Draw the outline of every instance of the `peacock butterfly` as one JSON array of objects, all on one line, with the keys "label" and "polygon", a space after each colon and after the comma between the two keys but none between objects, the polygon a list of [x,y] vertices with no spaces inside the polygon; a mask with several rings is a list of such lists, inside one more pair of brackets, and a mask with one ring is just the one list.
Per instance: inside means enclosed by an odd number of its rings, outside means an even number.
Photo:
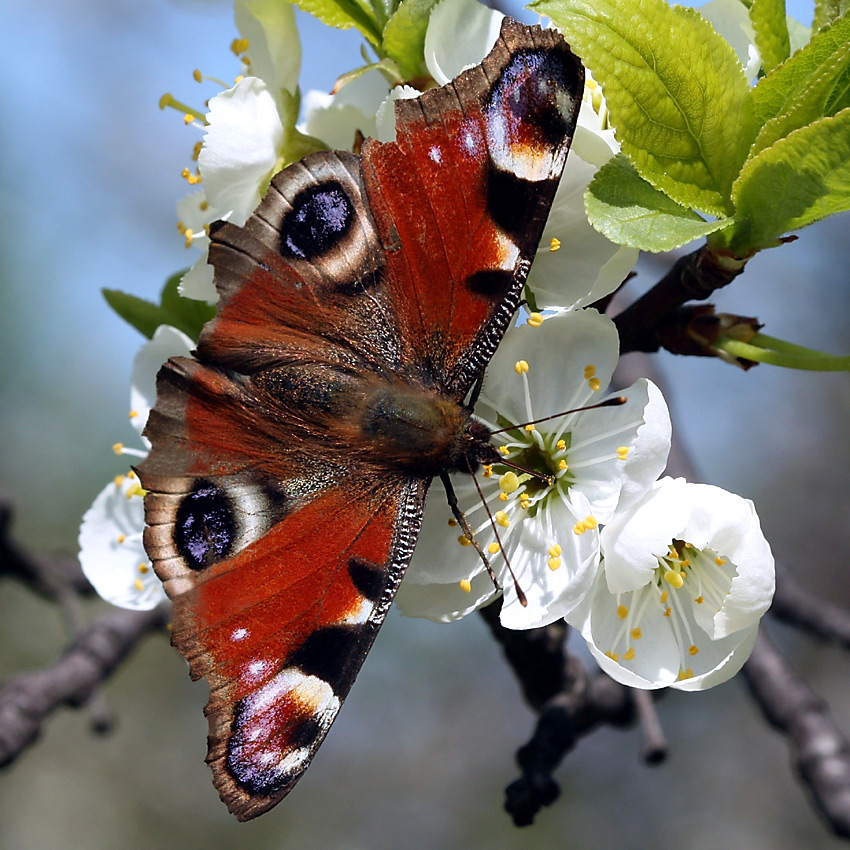
[{"label": "peacock butterfly", "polygon": [[221,222],[212,230],[209,254],[220,299],[217,317],[205,326],[193,358],[172,358],[158,374],[156,403],[145,432],[153,448],[138,470],[146,495],[145,547],[174,605],[172,642],[189,662],[192,679],[206,678],[210,686],[208,757],[220,797],[240,820],[252,819],[278,803],[295,785],[328,731],[381,625],[413,552],[431,479],[452,472],[473,473],[478,466],[498,459],[485,426],[471,417],[476,388],[516,309],[566,160],[583,92],[583,68],[559,34],[506,19],[494,48],[484,60],[442,88],[396,104],[396,142],[365,141],[360,156],[338,151],[315,153],[276,174],[261,205],[243,227]]}]

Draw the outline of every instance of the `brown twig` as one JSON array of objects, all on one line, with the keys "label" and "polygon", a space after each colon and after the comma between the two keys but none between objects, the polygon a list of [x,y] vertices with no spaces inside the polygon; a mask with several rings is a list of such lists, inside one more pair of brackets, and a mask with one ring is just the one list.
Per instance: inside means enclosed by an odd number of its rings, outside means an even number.
[{"label": "brown twig", "polygon": [[614,318],[620,337],[621,353],[634,351],[653,352],[658,350],[661,345],[659,331],[675,312],[688,301],[706,299],[716,290],[727,285],[743,271],[746,261],[718,254],[704,245],[695,251],[679,258],[666,275],[645,294]]},{"label": "brown twig", "polygon": [[846,649],[850,649],[850,611],[828,600],[813,597],[804,590],[789,571],[778,566],[776,591],[770,612],[773,617],[799,629],[828,643],[834,644]]},{"label": "brown twig", "polygon": [[68,647],[58,661],[48,669],[21,675],[7,682],[0,692],[0,767],[10,764],[31,744],[36,740],[47,717],[61,705],[79,707],[85,704],[101,683],[105,681],[145,635],[166,625],[171,611],[165,606],[152,611],[138,612],[114,609],[100,617]]},{"label": "brown twig", "polygon": [[850,839],[850,745],[834,723],[827,706],[792,669],[770,641],[762,628],[755,647],[743,670],[748,685],[766,720],[786,737],[790,749],[792,761],[817,810],[822,814],[836,835]]},{"label": "brown twig", "polygon": [[518,750],[517,759],[522,774],[506,788],[505,808],[517,826],[530,825],[541,807],[553,804],[560,794],[560,787],[552,775],[580,737],[603,723],[620,726],[630,725],[635,719],[634,705],[628,689],[602,674],[590,677],[580,661],[567,653],[565,643],[568,627],[562,620],[542,628],[518,631],[504,628],[499,621],[500,603],[496,602],[480,612],[506,656],[520,683],[526,700],[538,713],[535,729],[529,741]]}]

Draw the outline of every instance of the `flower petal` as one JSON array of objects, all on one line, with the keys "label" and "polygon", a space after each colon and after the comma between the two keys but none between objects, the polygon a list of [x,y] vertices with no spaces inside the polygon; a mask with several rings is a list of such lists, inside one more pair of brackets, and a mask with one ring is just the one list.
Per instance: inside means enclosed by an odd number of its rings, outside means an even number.
[{"label": "flower petal", "polygon": [[442,0],[432,11],[425,37],[424,53],[426,65],[437,85],[441,86],[451,81],[464,69],[479,64],[490,51],[498,38],[504,14],[495,11],[474,0]]},{"label": "flower petal", "polygon": [[79,534],[80,562],[84,573],[100,596],[114,605],[135,610],[148,610],[155,607],[166,598],[162,585],[152,570],[143,546],[141,534],[144,527],[143,499],[138,495],[127,496],[129,489],[138,485],[138,479],[122,476],[120,481],[110,482],[101,492],[83,518]]},{"label": "flower petal", "polygon": [[156,377],[162,365],[172,356],[189,356],[196,345],[184,332],[167,325],[161,325],[156,330],[152,339],[141,347],[134,360],[131,381],[131,409],[138,414],[132,421],[135,428],[141,434],[151,409],[156,401]]},{"label": "flower petal", "polygon": [[205,249],[202,255],[181,278],[178,287],[178,293],[184,297],[205,302],[214,305],[218,299],[218,294],[214,284],[214,271],[208,260],[208,251]]},{"label": "flower petal", "polygon": [[236,25],[241,35],[249,41],[250,74],[265,81],[274,96],[282,89],[294,94],[298,86],[301,57],[301,50],[293,5],[275,0],[236,0],[234,9]]},{"label": "flower petal", "polygon": [[636,263],[639,252],[635,249],[618,246],[592,228],[585,215],[584,194],[598,167],[582,160],[574,150],[569,158],[558,188],[527,283],[534,294],[538,307],[542,309],[576,309],[592,303],[614,291],[623,281]]},{"label": "flower petal", "polygon": [[358,130],[365,136],[378,137],[376,114],[390,92],[390,86],[381,72],[375,68],[364,73],[344,86],[333,96],[313,90],[305,96],[304,103],[305,121],[301,129],[309,135],[322,140],[332,149],[351,150]]},{"label": "flower petal", "polygon": [[261,197],[261,190],[273,171],[283,144],[284,132],[276,103],[265,82],[255,77],[245,77],[232,88],[210,99],[207,118],[209,125],[199,159],[199,166],[208,200],[216,209],[232,211],[230,220],[242,226],[258,204]]}]

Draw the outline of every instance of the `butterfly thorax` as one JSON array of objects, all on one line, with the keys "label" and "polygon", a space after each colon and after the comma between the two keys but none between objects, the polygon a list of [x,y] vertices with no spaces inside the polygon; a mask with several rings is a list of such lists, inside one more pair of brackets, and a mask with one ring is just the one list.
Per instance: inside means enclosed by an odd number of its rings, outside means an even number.
[{"label": "butterfly thorax", "polygon": [[377,458],[392,469],[401,470],[415,477],[431,478],[445,471],[474,472],[481,463],[491,463],[499,459],[495,449],[489,442],[490,431],[481,423],[473,419],[469,410],[448,397],[432,390],[399,382],[376,388],[362,408],[359,426],[364,440],[375,448]]}]

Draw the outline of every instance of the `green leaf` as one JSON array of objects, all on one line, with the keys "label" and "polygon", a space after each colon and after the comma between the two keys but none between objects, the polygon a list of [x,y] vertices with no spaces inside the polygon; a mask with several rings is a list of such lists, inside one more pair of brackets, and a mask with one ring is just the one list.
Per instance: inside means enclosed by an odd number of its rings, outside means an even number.
[{"label": "green leaf", "polygon": [[183,331],[194,340],[197,340],[204,325],[215,316],[216,307],[205,302],[187,298],[179,294],[178,288],[180,280],[185,272],[181,271],[173,275],[166,281],[161,294],[161,307],[168,318],[165,323],[169,324]]},{"label": "green leaf", "polygon": [[789,109],[811,84],[812,78],[824,69],[834,64],[834,57],[850,39],[850,18],[846,17],[836,21],[830,26],[816,33],[808,44],[758,82],[752,91],[753,103],[756,119],[761,126]]},{"label": "green leaf", "polygon": [[425,36],[431,12],[439,0],[403,0],[385,27],[383,33],[383,46],[387,56],[394,60],[399,68],[403,79],[410,80],[424,72],[424,52]]},{"label": "green leaf", "polygon": [[816,31],[840,17],[845,15],[850,5],[847,0],[816,0],[814,16],[812,28]]},{"label": "green leaf", "polygon": [[847,101],[850,88],[850,42],[846,42],[831,55],[830,59],[813,72],[809,79],[809,85],[799,93],[795,100],[786,106],[786,110],[766,123],[759,132],[750,153],[751,157],[792,132],[816,121],[824,116],[834,114],[844,106],[850,105]]},{"label": "green leaf", "polygon": [[786,21],[785,0],[753,0],[750,11],[750,15],[755,33],[755,43],[761,57],[764,70],[768,72],[788,58],[790,54],[790,41],[788,27]]},{"label": "green leaf", "polygon": [[850,107],[833,116],[823,118],[786,136],[747,162],[734,189],[737,224],[724,240],[738,256],[776,244],[779,237],[788,232],[805,226],[832,214],[850,209]]},{"label": "green leaf", "polygon": [[595,175],[585,196],[585,207],[588,218],[593,227],[613,242],[651,252],[672,250],[728,226],[732,220],[706,221],[690,209],[681,206],[640,177],[624,155],[618,155],[606,163]]},{"label": "green leaf", "polygon": [[161,307],[136,296],[117,290],[105,288],[101,290],[107,302],[118,315],[146,337],[151,339],[157,327],[166,322],[166,315]]},{"label": "green leaf", "polygon": [[215,315],[216,310],[215,306],[181,296],[178,291],[179,282],[185,272],[181,271],[170,277],[163,288],[159,305],[119,290],[103,289],[103,294],[108,303],[118,315],[150,340],[159,325],[168,324],[184,332],[194,340],[197,340],[203,325]]},{"label": "green leaf", "polygon": [[381,34],[385,20],[379,20],[383,15],[382,7],[361,3],[356,0],[292,0],[297,6],[320,20],[327,25],[335,28],[342,29],[356,28],[377,48],[381,46]]},{"label": "green leaf", "polygon": [[680,204],[720,216],[731,213],[730,191],[757,130],[752,114],[750,90],[742,67],[730,45],[695,10],[668,6],[664,0],[537,0],[531,8],[551,17],[602,86],[609,111],[624,152],[628,154],[641,176]]}]

